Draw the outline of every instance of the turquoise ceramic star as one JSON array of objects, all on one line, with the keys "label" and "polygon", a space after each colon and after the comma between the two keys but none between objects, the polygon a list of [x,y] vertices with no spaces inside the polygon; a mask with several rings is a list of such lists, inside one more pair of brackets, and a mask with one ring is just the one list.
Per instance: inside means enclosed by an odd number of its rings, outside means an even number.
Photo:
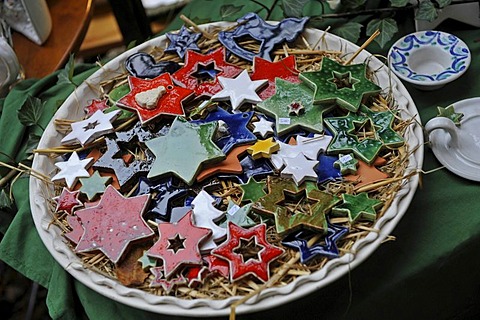
[{"label": "turquoise ceramic star", "polygon": [[100,176],[99,172],[95,171],[90,177],[86,178],[80,178],[80,182],[82,185],[80,189],[81,192],[86,195],[89,200],[93,200],[99,193],[104,193],[106,186],[112,178],[110,177],[104,177]]},{"label": "turquoise ceramic star", "polygon": [[148,251],[144,250],[143,253],[143,254],[137,261],[141,263],[142,267],[142,269],[145,269],[151,267],[156,267],[156,265],[157,259],[153,258],[151,258],[145,253]]},{"label": "turquoise ceramic star", "polygon": [[[276,87],[275,94],[266,100],[256,105],[254,109],[264,112],[265,114],[275,118],[276,123],[275,125],[278,135],[282,135],[290,131],[300,129],[300,128],[319,133],[323,131],[322,117],[324,113],[332,109],[333,106],[313,105],[313,91],[305,85],[293,83],[277,78],[275,83]],[[291,113],[291,105],[301,105],[303,108],[303,112],[298,114]]]},{"label": "turquoise ceramic star", "polygon": [[152,151],[156,158],[148,175],[149,179],[169,174],[173,174],[183,180],[189,185],[192,185],[203,164],[214,162],[218,162],[225,159],[225,154],[216,145],[212,140],[217,128],[217,122],[211,122],[199,125],[190,123],[183,118],[177,117],[174,121],[167,135],[152,139],[145,143],[148,148]]},{"label": "turquoise ceramic star", "polygon": [[454,123],[455,125],[459,126],[460,124],[460,120],[463,118],[464,114],[455,112],[454,105],[451,105],[445,108],[438,106],[440,107],[437,107],[438,114],[437,112],[437,117],[445,117],[451,119]]},{"label": "turquoise ceramic star", "polygon": [[247,183],[239,186],[240,188],[243,192],[242,198],[242,202],[246,202],[248,201],[255,202],[266,194],[265,190],[264,190],[266,186],[266,182],[262,181],[258,182],[253,179],[253,177],[250,177]]},{"label": "turquoise ceramic star", "polygon": [[343,203],[333,208],[332,209],[332,214],[339,216],[348,216],[350,222],[352,223],[358,220],[376,221],[376,210],[384,204],[381,200],[373,199],[369,198],[367,193],[364,192],[357,195],[342,194]]},{"label": "turquoise ceramic star", "polygon": [[381,90],[381,88],[366,78],[366,72],[367,68],[366,64],[344,65],[325,57],[322,61],[321,70],[301,73],[299,77],[303,81],[314,90],[314,104],[324,104],[335,103],[347,110],[356,112],[360,106],[364,96],[369,95],[378,94]]},{"label": "turquoise ceramic star", "polygon": [[357,172],[358,160],[354,158],[354,157],[353,153],[352,153],[344,155],[345,154],[339,154],[339,159],[333,163],[335,168],[339,168],[342,175],[354,174]]},{"label": "turquoise ceramic star", "polygon": [[235,224],[242,227],[250,227],[256,225],[255,221],[252,220],[248,215],[250,211],[253,204],[247,204],[241,207],[236,204],[230,199],[227,207],[226,221],[219,225],[224,228],[228,227],[228,222],[230,221]]}]

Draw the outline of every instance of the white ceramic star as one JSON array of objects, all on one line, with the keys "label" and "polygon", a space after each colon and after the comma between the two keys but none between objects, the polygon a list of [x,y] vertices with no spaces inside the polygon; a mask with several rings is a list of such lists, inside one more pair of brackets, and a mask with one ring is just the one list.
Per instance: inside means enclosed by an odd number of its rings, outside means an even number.
[{"label": "white ceramic star", "polygon": [[70,189],[74,186],[78,179],[78,178],[89,177],[90,175],[86,169],[93,163],[94,159],[92,158],[88,158],[80,160],[77,153],[73,152],[68,161],[55,163],[55,166],[61,170],[55,176],[50,179],[53,181],[65,180],[68,188]]},{"label": "white ceramic star", "polygon": [[92,116],[84,120],[72,123],[71,126],[72,131],[61,140],[61,144],[73,144],[79,142],[82,146],[90,142],[103,135],[108,133],[113,132],[113,127],[111,123],[120,115],[121,110],[116,110],[108,113],[104,113],[100,110],[97,110]]},{"label": "white ceramic star", "polygon": [[320,162],[315,160],[308,160],[303,154],[299,154],[295,157],[291,158],[283,158],[286,165],[284,169],[280,172],[283,177],[289,177],[293,179],[297,186],[301,185],[305,180],[310,180],[317,181],[317,175],[314,170],[314,167]]},{"label": "white ceramic star", "polygon": [[283,159],[289,157],[287,158],[291,158],[297,156],[300,152],[299,148],[295,145],[291,145],[280,141],[277,141],[280,147],[280,148],[277,153],[272,154],[270,159],[275,169],[279,170],[283,168],[285,164]]},{"label": "white ceramic star", "polygon": [[257,95],[256,91],[268,83],[268,80],[258,80],[252,81],[249,76],[247,70],[244,70],[237,78],[233,79],[220,76],[217,78],[224,89],[211,97],[213,101],[226,101],[230,100],[233,110],[237,110],[239,107],[245,103],[258,103],[263,100]]},{"label": "white ceramic star", "polygon": [[226,236],[226,229],[219,226],[214,222],[221,220],[220,219],[224,216],[224,212],[217,209],[213,206],[215,199],[209,195],[206,191],[202,190],[195,198],[192,202],[193,218],[195,226],[207,228],[212,230],[212,236],[207,239],[200,247],[202,252],[209,251],[212,249],[217,247],[215,240],[220,240]]},{"label": "white ceramic star", "polygon": [[274,122],[271,122],[262,117],[259,121],[255,122],[253,122],[254,128],[253,133],[258,133],[260,134],[262,138],[266,138],[266,137],[269,133],[273,133],[273,127],[272,129],[273,123]]}]

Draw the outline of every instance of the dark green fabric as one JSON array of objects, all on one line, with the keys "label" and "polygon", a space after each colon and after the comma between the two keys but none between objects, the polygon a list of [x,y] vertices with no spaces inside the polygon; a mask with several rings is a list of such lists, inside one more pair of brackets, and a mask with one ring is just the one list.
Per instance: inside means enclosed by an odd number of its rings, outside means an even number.
[{"label": "dark green fabric", "polygon": [[[423,176],[423,186],[417,191],[408,211],[392,233],[396,240],[385,243],[367,260],[349,274],[310,295],[268,311],[238,316],[237,319],[385,319],[460,319],[480,317],[480,254],[478,248],[480,237],[480,201],[476,200],[480,193],[480,184],[460,178],[445,169]],[[0,219],[1,227],[7,230],[0,245],[0,258],[31,279],[48,288],[47,303],[53,319],[81,319],[85,317],[92,319],[186,319],[179,317],[156,315],[117,303],[89,289],[71,277],[53,260],[36,233],[29,210],[27,178],[20,178],[12,187],[17,210],[16,216],[11,224],[5,219]],[[27,133],[16,118],[16,112],[21,106],[27,95],[37,96],[47,103],[41,121],[46,124],[59,104],[71,91],[72,87],[55,85],[56,74],[43,79],[25,81],[14,89],[5,100],[0,120],[0,151],[10,156],[0,155],[0,160],[7,161],[12,157],[18,161],[26,158],[21,149]],[[441,26],[466,41],[472,52],[472,64],[465,75],[440,90],[429,92],[420,91],[407,85],[424,124],[435,115],[437,106],[445,107],[454,102],[479,95],[480,91],[480,40],[480,30],[465,26],[448,24]],[[218,1],[198,0],[191,3],[182,11],[185,15],[198,21],[233,20],[247,12],[258,10],[258,5],[250,1]],[[243,5],[240,11],[223,19],[219,18],[220,7],[225,4]],[[430,170],[440,166],[427,146],[425,150],[424,170]],[[280,19],[282,11],[277,6],[270,19]],[[77,75],[76,80],[83,81],[94,69]],[[171,29],[177,29],[183,22],[178,19],[171,24]],[[385,50],[372,46],[368,50],[385,54]],[[278,1],[261,1],[268,6]],[[403,33],[411,31],[406,28]]]}]

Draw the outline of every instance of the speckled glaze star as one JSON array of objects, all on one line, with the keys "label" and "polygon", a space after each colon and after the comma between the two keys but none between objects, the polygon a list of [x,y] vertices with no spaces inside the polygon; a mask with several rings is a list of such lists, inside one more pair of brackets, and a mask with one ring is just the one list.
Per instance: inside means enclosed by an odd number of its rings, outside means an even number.
[{"label": "speckled glaze star", "polygon": [[105,99],[101,100],[93,99],[90,103],[90,104],[85,107],[84,108],[85,114],[86,112],[87,117],[91,117],[96,111],[102,111],[102,112],[109,107],[107,104],[107,100]]},{"label": "speckled glaze star", "polygon": [[145,251],[144,249],[143,254],[138,260],[138,262],[140,262],[142,266],[142,269],[150,268],[152,267],[156,267],[157,260],[153,258],[150,258],[146,253],[146,249]]},{"label": "speckled glaze star", "polygon": [[373,111],[364,105],[360,107],[361,114],[369,118],[375,128],[375,138],[381,141],[385,147],[392,148],[396,148],[402,146],[405,142],[404,138],[393,129],[393,123],[397,112],[391,110],[378,112]]},{"label": "speckled glaze star", "polygon": [[56,175],[51,178],[52,181],[59,181],[64,180],[68,188],[71,189],[75,185],[79,178],[87,177],[91,176],[86,169],[90,166],[93,161],[93,158],[88,158],[81,160],[76,152],[74,151],[66,162],[56,162],[55,166],[61,170]]},{"label": "speckled glaze star", "polygon": [[182,274],[180,274],[176,277],[173,277],[169,279],[163,278],[163,267],[152,267],[154,268],[150,268],[150,271],[154,276],[150,283],[150,287],[162,287],[168,295],[172,290],[173,288],[179,285],[186,284],[187,280],[184,278]]},{"label": "speckled glaze star", "polygon": [[215,208],[214,205],[215,199],[209,194],[205,190],[201,190],[192,202],[194,224],[199,227],[210,229],[213,235],[204,241],[200,248],[203,253],[217,247],[216,241],[222,240],[226,235],[226,229],[216,224],[225,216],[224,212]]},{"label": "speckled glaze star", "polygon": [[114,111],[107,113],[97,110],[92,116],[84,120],[72,123],[71,126],[72,131],[64,137],[61,141],[62,144],[71,144],[80,143],[82,146],[91,142],[97,138],[113,131],[112,122],[120,115],[120,111]]},{"label": "speckled glaze star", "polygon": [[[313,91],[304,84],[292,83],[288,81],[277,78],[275,82],[276,87],[276,91],[274,95],[262,102],[256,105],[255,109],[260,111],[271,117],[275,118],[275,125],[277,134],[281,136],[293,130],[304,129],[312,132],[321,133],[323,130],[322,118],[324,113],[333,108],[333,106],[321,105],[313,105]],[[295,103],[300,103],[304,109],[304,113],[297,115],[291,115],[289,106]]]},{"label": "speckled glaze star", "polygon": [[252,81],[249,76],[247,70],[243,70],[241,74],[234,79],[219,76],[218,79],[224,89],[212,96],[212,101],[230,101],[233,110],[238,110],[244,103],[258,103],[262,101],[256,92],[263,86],[269,82],[266,80],[258,80]]},{"label": "speckled glaze star", "polygon": [[189,212],[181,219],[176,223],[162,223],[158,225],[159,233],[159,238],[155,244],[147,251],[147,255],[159,259],[163,260],[163,268],[167,279],[173,275],[182,267],[186,265],[201,265],[203,262],[201,256],[199,247],[202,241],[203,241],[212,234],[210,229],[198,227],[193,224],[192,217],[193,213]]},{"label": "speckled glaze star", "polygon": [[300,79],[306,83],[314,91],[314,95],[313,99],[315,104],[328,104],[335,103],[347,110],[354,112],[358,110],[364,97],[380,93],[381,88],[374,83],[367,79],[366,74],[367,68],[366,64],[356,64],[344,65],[328,58],[322,59],[322,65],[319,71],[304,72],[300,74]]},{"label": "speckled glaze star", "polygon": [[273,153],[279,150],[279,145],[273,138],[269,138],[269,139],[262,140],[258,140],[254,145],[250,146],[247,150],[248,152],[254,160],[262,158],[270,158],[272,154]]},{"label": "speckled glaze star", "polygon": [[80,182],[82,185],[80,191],[87,196],[88,200],[92,200],[98,195],[104,192],[107,184],[112,180],[111,177],[104,177],[100,176],[99,172],[95,171],[90,177],[86,178],[80,178]]},{"label": "speckled glaze star", "polygon": [[290,158],[284,158],[285,168],[281,172],[281,176],[284,177],[292,178],[297,186],[301,185],[304,181],[309,180],[316,181],[317,177],[316,173],[313,169],[320,163],[316,160],[309,160],[302,154],[298,154],[297,156]]},{"label": "speckled glaze star", "polygon": [[105,191],[98,204],[94,206],[76,211],[76,214],[80,219],[85,231],[81,239],[75,248],[75,252],[87,252],[95,250],[100,250],[114,263],[118,262],[130,242],[141,239],[148,238],[154,234],[153,230],[143,220],[142,215],[148,205],[149,195],[145,195],[127,198],[120,193],[112,186],[108,186]]},{"label": "speckled glaze star", "polygon": [[255,221],[252,220],[248,215],[251,209],[252,204],[247,204],[241,207],[233,202],[234,201],[230,200],[229,201],[225,217],[226,217],[226,221],[219,225],[226,229],[229,221],[233,223],[238,226],[245,227],[250,227],[256,225]]},{"label": "speckled glaze star", "polygon": [[269,134],[274,134],[273,127],[272,127],[274,123],[267,120],[263,117],[262,118],[261,116],[259,121],[253,122],[254,128],[253,133],[258,133],[262,138],[266,138]]},{"label": "speckled glaze star", "polygon": [[355,159],[353,153],[349,153],[351,154],[339,154],[339,159],[333,163],[336,168],[339,168],[342,175],[355,174],[357,171],[357,167],[359,160]]},{"label": "speckled glaze star", "polygon": [[243,169],[241,164],[239,158],[243,156],[247,153],[247,149],[250,145],[242,145],[234,148],[228,153],[226,158],[222,161],[212,165],[207,165],[197,176],[197,181],[201,182],[202,181],[212,176],[220,174],[239,174],[243,172]]},{"label": "speckled glaze star", "polygon": [[[119,106],[137,112],[142,125],[160,116],[184,116],[184,111],[182,105],[183,101],[193,94],[192,90],[174,85],[170,74],[165,73],[153,79],[143,79],[129,76],[128,79],[131,91],[117,102]],[[155,92],[151,105],[146,107],[139,103],[140,99],[140,95],[144,95],[154,91],[151,90],[162,90],[158,92]]]},{"label": "speckled glaze star", "polygon": [[459,113],[455,112],[454,105],[450,105],[445,108],[438,106],[437,109],[437,117],[445,117],[451,119],[454,123],[454,124],[458,126],[462,123],[460,122],[464,115],[463,113]]},{"label": "speckled glaze star", "polygon": [[64,233],[64,236],[74,244],[77,245],[83,235],[84,231],[84,229],[78,217],[74,215],[68,215],[66,218],[68,224],[72,230]]},{"label": "speckled glaze star", "polygon": [[[230,281],[233,282],[247,275],[251,274],[263,282],[267,282],[270,276],[269,265],[272,262],[284,253],[284,250],[269,243],[266,239],[266,224],[260,224],[249,229],[245,229],[230,222],[228,224],[228,236],[227,240],[214,250],[212,250],[212,254],[228,261],[230,273]],[[253,240],[257,246],[262,248],[257,254],[256,258],[245,259],[242,253],[238,253],[243,241],[248,241]]]},{"label": "speckled glaze star", "polygon": [[200,49],[197,44],[197,42],[201,37],[202,33],[194,33],[184,26],[182,26],[178,33],[167,33],[166,35],[170,42],[168,46],[165,50],[165,52],[172,53],[177,53],[180,58],[183,59],[187,51],[188,50],[192,50],[199,51]]},{"label": "speckled glaze star", "polygon": [[381,200],[373,199],[369,198],[368,194],[364,192],[356,195],[342,194],[342,198],[343,202],[339,205],[332,208],[332,214],[338,216],[348,216],[350,222],[352,223],[358,220],[376,221],[376,210],[384,204]]},{"label": "speckled glaze star", "polygon": [[234,147],[238,145],[249,144],[254,143],[257,139],[256,137],[247,127],[253,116],[253,112],[245,112],[232,114],[225,110],[219,107],[217,107],[208,114],[206,118],[202,120],[192,121],[192,123],[207,123],[217,121],[223,121],[226,131],[221,137],[215,140],[215,142],[222,150],[226,154]]},{"label": "speckled glaze star", "polygon": [[242,184],[238,187],[242,190],[242,202],[246,202],[249,201],[253,203],[263,196],[266,195],[265,189],[266,185],[266,181],[262,180],[258,182],[252,177],[251,176],[246,184]]},{"label": "speckled glaze star", "polygon": [[82,206],[84,204],[78,199],[79,195],[79,191],[69,191],[67,188],[63,187],[62,192],[59,196],[53,198],[53,200],[57,203],[56,207],[55,212],[64,212],[70,215],[72,215],[74,210]]},{"label": "speckled glaze star", "polygon": [[[206,55],[201,54],[193,51],[188,51],[185,60],[185,65],[179,70],[175,72],[172,76],[176,81],[189,89],[194,91],[196,96],[212,96],[223,89],[218,80],[218,76],[229,78],[233,78],[242,72],[243,69],[232,64],[226,62],[225,57],[226,56],[225,49],[222,47]],[[202,77],[196,76],[198,71],[201,67],[206,68],[210,65],[215,71],[215,78],[208,81],[203,81]]]},{"label": "speckled glaze star", "polygon": [[183,118],[177,117],[174,121],[167,135],[150,140],[146,142],[147,147],[152,151],[156,159],[147,177],[152,178],[164,175],[171,172],[191,186],[195,180],[196,176],[200,171],[202,164],[211,162],[222,161],[225,157],[224,153],[211,141],[218,125],[214,122],[198,125],[190,123]]},{"label": "speckled glaze star", "polygon": [[272,62],[255,56],[253,67],[254,71],[251,76],[251,80],[259,80],[264,79],[268,80],[268,86],[267,86],[259,92],[260,99],[264,100],[275,94],[275,79],[278,78],[294,83],[300,83],[299,76],[299,72],[296,68],[295,56],[292,55],[276,62]]}]

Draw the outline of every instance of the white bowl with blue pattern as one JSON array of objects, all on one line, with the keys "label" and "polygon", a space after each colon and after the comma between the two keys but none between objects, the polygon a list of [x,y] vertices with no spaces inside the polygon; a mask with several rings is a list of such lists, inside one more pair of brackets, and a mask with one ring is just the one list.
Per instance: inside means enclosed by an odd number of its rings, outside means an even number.
[{"label": "white bowl with blue pattern", "polygon": [[439,31],[428,30],[410,34],[398,40],[390,49],[388,55],[388,60],[390,68],[398,77],[420,89],[427,90],[434,90],[442,87],[446,84],[458,78],[468,69],[471,59],[471,54],[469,49],[463,41],[454,35]]}]

